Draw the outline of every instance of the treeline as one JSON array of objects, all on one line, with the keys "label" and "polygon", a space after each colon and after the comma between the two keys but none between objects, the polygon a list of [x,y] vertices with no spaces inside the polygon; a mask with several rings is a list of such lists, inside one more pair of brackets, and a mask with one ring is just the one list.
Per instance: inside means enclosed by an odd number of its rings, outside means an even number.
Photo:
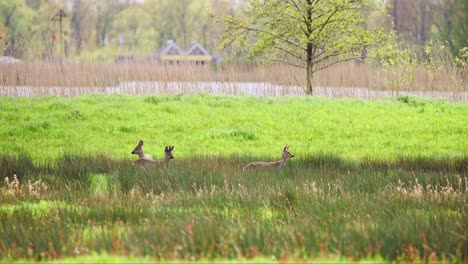
[{"label": "treeline", "polygon": [[[9,0],[0,2],[0,47],[4,55],[17,57],[25,59],[53,59],[62,56],[70,58],[78,58],[105,59],[121,53],[144,54],[153,53],[169,39],[175,40],[180,47],[184,49],[193,41],[197,41],[210,51],[215,50],[219,42],[219,35],[225,30],[223,25],[213,23],[209,17],[210,13],[222,15],[234,12],[236,5],[222,0],[147,0],[143,1],[127,0]],[[62,16],[62,34],[60,34],[60,21],[59,10],[63,10],[65,16]]]},{"label": "treeline", "polygon": [[[183,49],[193,41],[200,42],[210,53],[237,56],[235,46],[222,51],[216,49],[220,43],[220,36],[224,31],[224,25],[213,22],[211,14],[218,16],[238,14],[246,0],[63,0],[9,0],[0,2],[0,48],[3,56],[12,56],[28,60],[52,60],[63,57],[84,60],[110,60],[117,54],[152,54],[171,38]],[[377,17],[371,17],[373,23],[378,23],[396,31],[402,44],[414,50],[423,51],[426,45],[437,41],[444,45],[448,45],[453,55],[457,55],[462,48],[467,46],[468,0],[440,0],[436,1],[420,0],[387,0],[389,5],[388,12]],[[59,10],[65,11],[60,15]]]},{"label": "treeline", "polygon": [[464,0],[391,0],[391,5],[390,14],[394,30],[398,33],[400,40],[405,43],[417,46],[423,46],[432,41],[438,41],[445,45],[448,45],[453,54],[457,55],[461,49],[468,46],[468,1]]}]

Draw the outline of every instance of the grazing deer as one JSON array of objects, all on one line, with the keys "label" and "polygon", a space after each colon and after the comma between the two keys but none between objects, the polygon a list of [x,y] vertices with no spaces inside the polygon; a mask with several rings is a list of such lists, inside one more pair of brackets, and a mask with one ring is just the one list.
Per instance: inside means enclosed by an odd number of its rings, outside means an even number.
[{"label": "grazing deer", "polygon": [[149,155],[144,155],[143,148],[142,149],[143,144],[143,140],[140,140],[138,144],[135,148],[131,153],[132,154],[137,154],[139,158],[132,163],[135,165],[160,164],[165,163],[174,158],[172,154],[172,152],[174,148],[174,146],[166,146],[165,148],[165,152],[164,159],[160,160],[155,160]]},{"label": "grazing deer", "polygon": [[290,158],[294,157],[294,155],[288,151],[289,147],[290,146],[285,146],[283,150],[282,156],[281,160],[274,162],[252,162],[243,167],[243,171],[259,167],[272,168],[280,168],[280,169],[284,167],[288,158]]}]

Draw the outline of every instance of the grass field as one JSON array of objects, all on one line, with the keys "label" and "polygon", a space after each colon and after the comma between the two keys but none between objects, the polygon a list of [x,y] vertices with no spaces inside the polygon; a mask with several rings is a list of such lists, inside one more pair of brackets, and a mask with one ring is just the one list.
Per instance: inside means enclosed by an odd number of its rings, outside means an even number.
[{"label": "grass field", "polygon": [[191,96],[91,96],[86,96],[70,99],[49,97],[37,99],[17,98],[0,98],[2,128],[0,132],[0,153],[8,155],[24,154],[39,162],[55,160],[65,154],[90,155],[100,154],[118,158],[132,158],[130,152],[141,137],[145,142],[145,152],[162,157],[164,145],[176,145],[175,154],[181,158],[201,155],[280,156],[283,145],[289,144],[299,157],[305,157],[315,153],[323,153],[347,159],[378,159],[391,160],[408,157],[445,158],[459,157],[468,153],[468,105],[464,103],[450,103],[446,101],[433,101],[404,96],[395,99],[371,100],[284,97],[280,98],[230,97],[200,95]]},{"label": "grass field", "polygon": [[[279,98],[199,96],[86,96],[71,98],[0,98],[0,176],[9,178],[0,184],[0,254],[3,261],[23,260],[118,261],[163,261],[224,260],[254,262],[259,261],[358,261],[468,261],[467,223],[468,163],[468,104],[408,97],[373,100],[283,97]],[[140,138],[145,140],[144,151],[162,159],[164,146],[175,145],[174,158],[165,168],[133,167],[131,152]],[[251,161],[278,160],[286,144],[295,155],[282,170],[258,170],[242,172],[242,166]]]}]

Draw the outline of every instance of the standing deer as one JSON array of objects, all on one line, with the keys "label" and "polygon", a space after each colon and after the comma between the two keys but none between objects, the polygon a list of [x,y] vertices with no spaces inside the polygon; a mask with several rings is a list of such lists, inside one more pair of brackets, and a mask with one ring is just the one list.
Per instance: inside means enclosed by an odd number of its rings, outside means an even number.
[{"label": "standing deer", "polygon": [[243,167],[243,171],[259,167],[272,168],[280,168],[280,169],[284,167],[288,158],[290,158],[294,157],[294,155],[288,151],[289,147],[290,146],[285,146],[282,153],[282,157],[281,160],[274,162],[252,162]]},{"label": "standing deer", "polygon": [[131,153],[132,154],[137,154],[139,158],[132,163],[135,165],[139,165],[156,164],[160,164],[165,163],[174,158],[172,154],[172,150],[174,149],[174,146],[166,146],[164,151],[165,151],[164,159],[160,160],[155,160],[149,155],[144,155],[143,148],[142,149],[143,144],[143,140],[140,140],[138,144],[135,148]]}]

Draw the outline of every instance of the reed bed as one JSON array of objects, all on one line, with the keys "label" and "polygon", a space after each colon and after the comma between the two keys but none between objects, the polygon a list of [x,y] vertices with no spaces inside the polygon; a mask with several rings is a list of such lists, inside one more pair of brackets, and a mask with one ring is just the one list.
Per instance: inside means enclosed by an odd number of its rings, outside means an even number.
[{"label": "reed bed", "polygon": [[[243,89],[230,89],[231,83],[264,83],[273,86],[279,86],[295,95],[304,95],[305,75],[302,69],[291,68],[284,65],[273,65],[263,66],[251,64],[189,65],[168,65],[145,63],[122,64],[84,63],[68,63],[64,64],[42,63],[17,63],[0,65],[0,90],[3,96],[24,96],[29,93],[13,92],[24,87],[34,91],[34,96],[55,95],[62,96],[57,90],[64,89],[73,90],[73,94],[84,94],[92,92],[102,92],[107,88],[122,87],[129,83],[180,83],[184,85],[188,83],[222,83],[222,94],[241,94]],[[331,67],[316,74],[313,83],[316,95],[328,95],[322,91],[327,88],[341,87],[342,91],[335,92],[342,96],[358,96],[364,92],[360,90],[373,91],[378,95],[380,90],[390,94],[397,94],[404,92],[427,94],[448,93],[450,98],[466,100],[467,72],[446,67],[430,69],[423,66],[417,66],[394,68],[383,67],[375,64],[364,64],[348,63]],[[124,90],[125,93],[133,94],[161,92],[148,89]],[[274,96],[276,94],[269,91],[258,92]],[[462,96],[456,95],[462,92]]]},{"label": "reed bed", "polygon": [[[159,82],[120,82],[118,86],[96,87],[46,87],[18,86],[0,87],[0,96],[11,97],[39,97],[48,96],[71,97],[96,94],[107,95],[119,94],[134,95],[176,95],[180,94],[189,95],[198,94],[221,95],[241,95],[264,96],[302,96],[306,95],[303,87],[297,86],[285,86],[268,83],[248,82]],[[345,97],[370,99],[400,96],[415,96],[442,99],[447,99],[453,101],[468,101],[468,92],[461,92],[453,91],[449,92],[439,91],[404,91],[372,90],[360,87],[320,87],[314,86],[314,96],[324,96],[334,98],[347,98]]]}]

